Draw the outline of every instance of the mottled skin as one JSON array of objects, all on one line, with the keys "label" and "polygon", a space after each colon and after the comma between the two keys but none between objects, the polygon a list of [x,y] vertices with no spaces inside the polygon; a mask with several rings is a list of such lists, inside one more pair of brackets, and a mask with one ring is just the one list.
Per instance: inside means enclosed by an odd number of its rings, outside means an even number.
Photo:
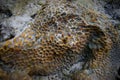
[{"label": "mottled skin", "polygon": [[[4,80],[31,80],[33,75],[47,76],[53,74],[53,75],[61,71],[66,68],[69,68],[80,60],[80,56],[83,56],[85,59],[83,67],[83,70],[79,72],[79,74],[74,73],[72,76],[73,80],[92,80],[92,78],[84,72],[88,67],[89,65],[89,69],[93,69],[94,73],[95,73],[97,78],[101,80],[106,80],[104,77],[104,72],[101,72],[94,69],[106,69],[106,61],[103,59],[106,59],[107,54],[111,48],[112,44],[112,41],[107,28],[112,31],[112,27],[108,27],[103,24],[99,23],[99,21],[97,20],[100,16],[96,13],[93,12],[78,5],[70,0],[47,0],[45,5],[43,5],[42,9],[38,12],[34,22],[19,35],[9,40],[2,42],[0,42],[0,57],[2,64],[1,65],[0,77]],[[86,20],[86,15],[90,17],[90,20]],[[89,23],[89,22],[93,23],[93,25]],[[7,69],[3,68],[7,66]],[[80,12],[81,9],[83,13]],[[2,74],[1,73],[4,73],[4,75]],[[94,16],[91,15],[96,15]],[[7,79],[4,78],[6,77]]]}]

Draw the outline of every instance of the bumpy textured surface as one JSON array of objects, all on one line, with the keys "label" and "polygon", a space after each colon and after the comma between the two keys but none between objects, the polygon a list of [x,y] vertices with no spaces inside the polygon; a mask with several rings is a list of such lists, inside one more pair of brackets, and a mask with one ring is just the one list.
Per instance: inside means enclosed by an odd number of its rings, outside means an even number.
[{"label": "bumpy textured surface", "polygon": [[[109,66],[108,68],[107,63],[110,61],[106,57],[112,45],[112,36],[110,35],[116,35],[116,33],[109,22],[107,22],[107,17],[91,10],[87,9],[73,1],[69,0],[47,0],[45,5],[43,5],[41,10],[39,10],[35,18],[35,21],[28,27],[19,35],[9,40],[3,41],[5,42],[0,42],[0,58],[1,62],[0,66],[1,68],[0,73],[0,77],[4,80],[32,80],[32,79],[34,75],[47,76],[56,74],[67,68],[69,68],[74,64],[80,62],[78,61],[84,62],[83,68],[79,71],[75,71],[70,77],[71,79],[76,80],[93,80],[93,77],[99,80],[107,80],[107,73],[109,73],[103,70],[105,70],[109,71]],[[88,74],[86,70],[90,71],[91,69],[93,73],[94,75],[95,73],[95,77]],[[59,80],[57,78],[53,79],[54,78],[49,76],[47,80]],[[80,59],[81,56],[83,56],[83,60]],[[68,80],[70,79],[66,79],[64,80]]]}]

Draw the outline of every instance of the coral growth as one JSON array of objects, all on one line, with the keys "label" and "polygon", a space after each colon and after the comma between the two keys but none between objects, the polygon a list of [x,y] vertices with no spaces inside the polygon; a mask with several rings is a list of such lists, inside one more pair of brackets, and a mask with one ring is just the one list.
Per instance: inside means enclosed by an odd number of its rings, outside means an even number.
[{"label": "coral growth", "polygon": [[[18,76],[18,80],[21,75],[23,78],[25,77],[25,80],[30,80],[30,76],[33,77],[34,75],[47,76],[54,74],[61,73],[67,68],[68,70],[75,64],[79,62],[83,62],[82,69],[79,71],[74,71],[73,69],[73,73],[72,78],[75,80],[87,80],[91,79],[92,80],[92,76],[88,74],[90,73],[85,72],[86,70],[90,71],[91,69],[93,72],[93,74],[95,74],[97,79],[104,80],[106,80],[107,74],[107,72],[103,71],[108,69],[110,68],[106,65],[109,61],[110,60],[106,58],[111,48],[113,39],[111,39],[113,35],[117,35],[117,34],[114,29],[111,25],[107,20],[107,17],[96,12],[88,9],[83,6],[79,5],[76,1],[66,0],[50,0],[52,1],[47,0],[45,5],[43,5],[36,15],[34,23],[32,24],[28,27],[19,35],[14,37],[14,38],[7,40],[4,42],[0,42],[0,55],[1,63],[4,63],[0,66],[2,70],[8,73],[8,78],[14,78],[9,77],[10,75],[14,76],[13,72],[17,72],[14,74]],[[4,76],[0,75],[3,79]],[[83,59],[80,59],[82,55]],[[24,76],[23,77],[23,73],[26,75]],[[111,32],[113,33],[111,37]],[[75,74],[78,73],[78,76]],[[86,77],[87,79],[84,78]]]}]

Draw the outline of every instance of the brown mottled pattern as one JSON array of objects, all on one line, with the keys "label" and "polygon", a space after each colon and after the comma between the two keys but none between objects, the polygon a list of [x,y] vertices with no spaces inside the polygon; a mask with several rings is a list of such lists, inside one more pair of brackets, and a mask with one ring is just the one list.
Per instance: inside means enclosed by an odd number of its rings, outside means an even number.
[{"label": "brown mottled pattern", "polygon": [[[79,13],[78,5],[75,3],[68,0],[54,0],[50,1],[48,0],[41,10],[38,12],[36,17],[34,23],[24,30],[20,35],[15,37],[12,39],[0,43],[0,59],[4,62],[4,66],[10,65],[10,66],[14,67],[15,72],[16,71],[24,71],[31,76],[35,74],[44,75],[54,74],[63,69],[71,66],[79,60],[79,58],[78,57],[84,54],[88,54],[90,53],[85,50],[88,48],[90,49],[95,58],[93,59],[88,59],[90,63],[90,67],[93,69],[99,68],[100,67],[104,68],[105,66],[102,61],[103,61],[106,56],[112,45],[112,42],[108,34],[105,30],[103,31],[100,27],[96,25],[92,25],[85,21],[85,17],[81,17]],[[91,22],[95,22],[98,20],[92,16]],[[95,15],[94,14],[96,13],[89,12],[89,14]],[[95,71],[99,76],[99,71]],[[83,14],[83,16],[85,15],[87,14]]]}]

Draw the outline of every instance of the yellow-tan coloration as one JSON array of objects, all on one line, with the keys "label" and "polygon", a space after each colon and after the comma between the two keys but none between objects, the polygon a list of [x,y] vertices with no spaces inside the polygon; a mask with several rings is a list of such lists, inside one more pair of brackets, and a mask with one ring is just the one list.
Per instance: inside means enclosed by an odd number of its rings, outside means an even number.
[{"label": "yellow-tan coloration", "polygon": [[[15,37],[12,39],[0,43],[0,58],[4,63],[6,67],[8,65],[14,67],[14,71],[19,70],[26,72],[25,74],[29,74],[31,76],[35,74],[44,75],[54,74],[60,71],[60,70],[71,66],[79,60],[79,56],[86,54],[91,55],[86,57],[90,58],[88,60],[89,65],[91,69],[101,68],[101,66],[103,70],[106,64],[103,64],[108,52],[110,49],[112,45],[112,41],[110,38],[109,33],[107,33],[106,28],[108,27],[104,26],[101,29],[101,27],[94,24],[96,23],[100,25],[102,24],[97,21],[99,15],[88,10],[89,13],[84,12],[80,16],[79,8],[77,4],[68,0],[54,0],[50,1],[48,0],[41,10],[38,12],[34,22],[31,26],[25,29],[20,35]],[[91,17],[90,20],[86,20],[86,15]],[[99,71],[95,71],[95,73],[99,75]],[[93,25],[89,24],[90,21],[94,23]],[[84,9],[82,11],[87,10],[82,7],[80,7]],[[92,15],[97,15],[95,16],[91,16]],[[82,77],[82,74],[79,75]],[[3,76],[1,75],[0,75],[1,78]],[[101,75],[104,74],[103,72]]]}]

